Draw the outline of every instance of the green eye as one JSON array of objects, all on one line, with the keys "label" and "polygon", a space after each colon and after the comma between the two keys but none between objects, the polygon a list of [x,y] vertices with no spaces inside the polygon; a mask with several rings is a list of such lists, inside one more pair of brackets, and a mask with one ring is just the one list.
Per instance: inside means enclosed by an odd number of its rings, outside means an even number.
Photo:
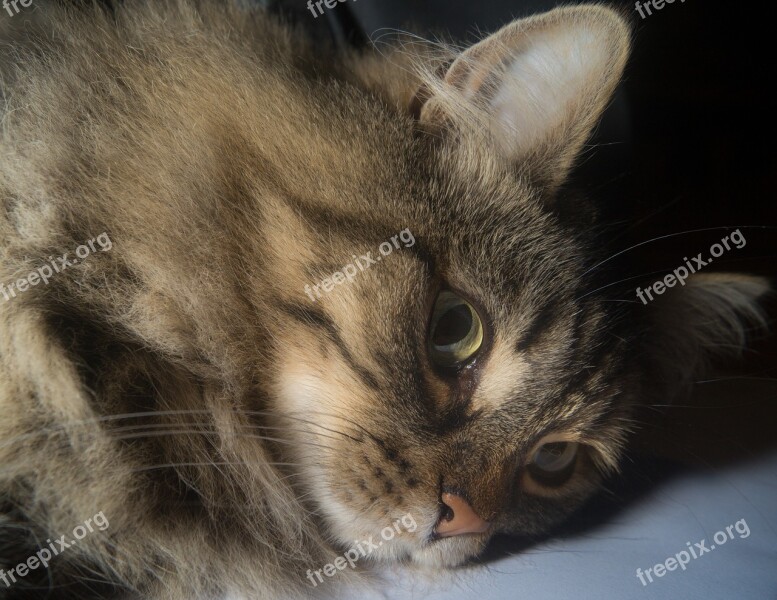
[{"label": "green eye", "polygon": [[436,364],[443,367],[455,367],[459,366],[474,356],[481,347],[483,340],[483,326],[480,318],[474,308],[466,301],[454,293],[447,291],[443,291],[438,295],[432,315],[429,339],[429,347],[431,360]]},{"label": "green eye", "polygon": [[533,477],[542,483],[550,485],[559,485],[565,482],[573,473],[578,452],[579,444],[572,442],[556,442],[543,445],[536,451],[529,466],[529,470]]}]

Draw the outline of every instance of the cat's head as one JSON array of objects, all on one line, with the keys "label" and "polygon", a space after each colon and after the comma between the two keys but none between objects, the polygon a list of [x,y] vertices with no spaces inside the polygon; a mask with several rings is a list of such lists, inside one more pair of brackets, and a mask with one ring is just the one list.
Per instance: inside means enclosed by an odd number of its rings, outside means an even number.
[{"label": "cat's head", "polygon": [[[424,82],[405,119],[392,125],[392,135],[403,138],[385,148],[385,158],[370,184],[376,195],[360,204],[318,211],[318,231],[294,257],[294,292],[275,334],[283,350],[275,385],[281,424],[289,426],[303,476],[298,481],[332,537],[346,547],[372,536],[381,543],[371,557],[405,557],[429,565],[456,565],[479,552],[495,532],[538,535],[565,517],[596,489],[603,474],[616,469],[631,425],[630,409],[643,393],[650,361],[646,340],[656,333],[656,311],[686,315],[664,339],[728,340],[741,333],[735,317],[711,332],[715,315],[746,313],[765,288],[760,280],[719,276],[717,282],[698,277],[651,307],[608,300],[601,292],[588,212],[562,188],[568,173],[621,78],[629,48],[629,30],[622,18],[608,9],[592,6],[562,9],[513,23],[464,52]],[[695,345],[682,364],[689,373],[701,360]],[[378,536],[385,528],[394,529],[390,542]],[[412,515],[413,532],[399,519]],[[344,156],[343,163],[358,164],[358,157]]]}]

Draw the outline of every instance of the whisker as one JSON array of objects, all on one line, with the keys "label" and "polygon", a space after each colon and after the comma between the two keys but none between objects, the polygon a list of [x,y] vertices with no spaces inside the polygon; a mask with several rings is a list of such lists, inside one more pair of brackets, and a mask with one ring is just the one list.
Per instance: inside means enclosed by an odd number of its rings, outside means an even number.
[{"label": "whisker", "polygon": [[[127,413],[99,416],[84,420],[62,423],[8,439],[0,443],[0,449],[17,442],[25,441],[46,435],[58,435],[67,434],[70,428],[102,424],[135,418],[142,418],[197,415],[203,416],[213,414],[212,410],[202,409],[192,410],[170,410]],[[356,438],[344,432],[329,428],[315,422],[271,411],[252,411],[234,410],[234,414],[278,416],[299,421],[359,442]],[[209,423],[194,422],[196,423],[151,423],[122,427],[105,432],[109,434],[113,431],[131,431],[135,429],[180,426],[208,426],[213,424]],[[258,424],[238,424],[238,427],[264,429],[282,431],[287,430],[302,433],[313,433],[318,436],[336,439],[319,433],[303,430],[269,426]],[[334,414],[330,416],[338,418],[344,418]],[[99,429],[100,434],[107,430]],[[121,439],[113,437],[110,439]]]},{"label": "whisker", "polygon": [[610,256],[587,270],[580,276],[583,277],[595,269],[615,258],[629,251],[647,244],[664,239],[694,233],[726,229],[777,229],[777,227],[771,226],[751,226],[744,225],[740,226],[718,226],[684,231],[655,237],[631,246]]},{"label": "whisker", "polygon": [[[309,414],[319,415],[332,417],[341,419],[358,428],[359,429],[372,439],[377,442],[382,442],[379,437],[378,437],[373,434],[362,425],[348,418],[341,415],[319,411],[309,411],[308,415]],[[310,421],[305,421],[312,424],[322,427],[321,425]],[[289,415],[284,415],[290,418],[298,418],[296,417],[292,417]]]},{"label": "whisker", "polygon": [[[190,429],[186,430],[175,430],[148,432],[144,432],[115,437],[114,440],[122,440],[155,437],[162,437],[170,435],[204,435],[215,434],[215,431],[208,431]],[[332,450],[327,446],[313,443],[305,440],[301,441],[292,441],[273,437],[241,433],[237,433],[238,436],[290,445],[294,446],[299,445],[314,446],[328,450]]]},{"label": "whisker", "polygon": [[269,462],[253,461],[249,462],[231,461],[213,461],[211,462],[180,462],[161,464],[142,467],[130,470],[134,473],[150,471],[154,470],[178,467],[190,467],[213,466],[234,466],[232,465],[247,466],[257,464],[269,466],[302,466],[297,463],[275,462]]},{"label": "whisker", "polygon": [[[108,434],[127,432],[138,430],[153,429],[169,427],[206,427],[211,428],[206,432],[217,434],[221,433],[215,427],[213,423],[205,422],[188,422],[184,423],[159,423],[130,426],[109,430]],[[254,429],[266,430],[285,431],[299,433],[312,433],[317,436],[337,441],[339,438],[305,430],[288,427],[279,427],[256,424],[237,424],[237,428],[248,430],[256,430]],[[341,433],[334,430],[330,430],[336,433]]]},{"label": "whisker", "polygon": [[592,291],[590,291],[575,299],[576,302],[581,300],[589,296],[614,285],[636,279],[641,279],[651,275],[662,274],[667,271],[665,269],[662,269],[630,277],[617,281],[608,284],[600,287]]}]

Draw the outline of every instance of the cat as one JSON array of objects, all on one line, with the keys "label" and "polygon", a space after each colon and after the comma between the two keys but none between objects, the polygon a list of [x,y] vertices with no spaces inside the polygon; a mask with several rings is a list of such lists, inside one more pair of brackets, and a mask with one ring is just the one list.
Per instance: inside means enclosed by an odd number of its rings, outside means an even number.
[{"label": "cat", "polygon": [[[0,587],[3,597],[105,597],[168,599],[316,597],[366,578],[371,563],[399,561],[433,570],[461,565],[478,555],[496,532],[535,537],[568,517],[618,466],[634,425],[634,406],[678,394],[721,349],[742,349],[747,327],[765,320],[757,301],[769,290],[766,280],[745,274],[699,273],[648,304],[615,301],[596,230],[596,205],[564,184],[622,75],[630,47],[630,26],[620,14],[600,5],[565,7],[511,23],[463,51],[406,37],[364,53],[326,48],[262,11],[202,0],[126,1],[106,9],[87,3],[68,8],[38,0],[0,25],[0,88],[3,100],[0,145],[0,283],[16,285],[0,302],[0,567],[16,579]],[[393,539],[361,549],[357,566],[333,560],[388,528]],[[40,551],[77,528],[84,534],[42,566]],[[109,526],[83,529],[99,513]]]}]

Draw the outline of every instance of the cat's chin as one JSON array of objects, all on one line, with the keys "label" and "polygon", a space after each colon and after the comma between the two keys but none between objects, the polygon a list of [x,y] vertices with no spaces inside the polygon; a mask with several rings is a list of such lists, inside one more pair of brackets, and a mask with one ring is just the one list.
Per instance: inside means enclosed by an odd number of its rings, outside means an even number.
[{"label": "cat's chin", "polygon": [[484,549],[490,536],[486,535],[473,535],[439,539],[411,552],[410,557],[413,564],[426,568],[434,569],[459,567],[480,554]]}]

